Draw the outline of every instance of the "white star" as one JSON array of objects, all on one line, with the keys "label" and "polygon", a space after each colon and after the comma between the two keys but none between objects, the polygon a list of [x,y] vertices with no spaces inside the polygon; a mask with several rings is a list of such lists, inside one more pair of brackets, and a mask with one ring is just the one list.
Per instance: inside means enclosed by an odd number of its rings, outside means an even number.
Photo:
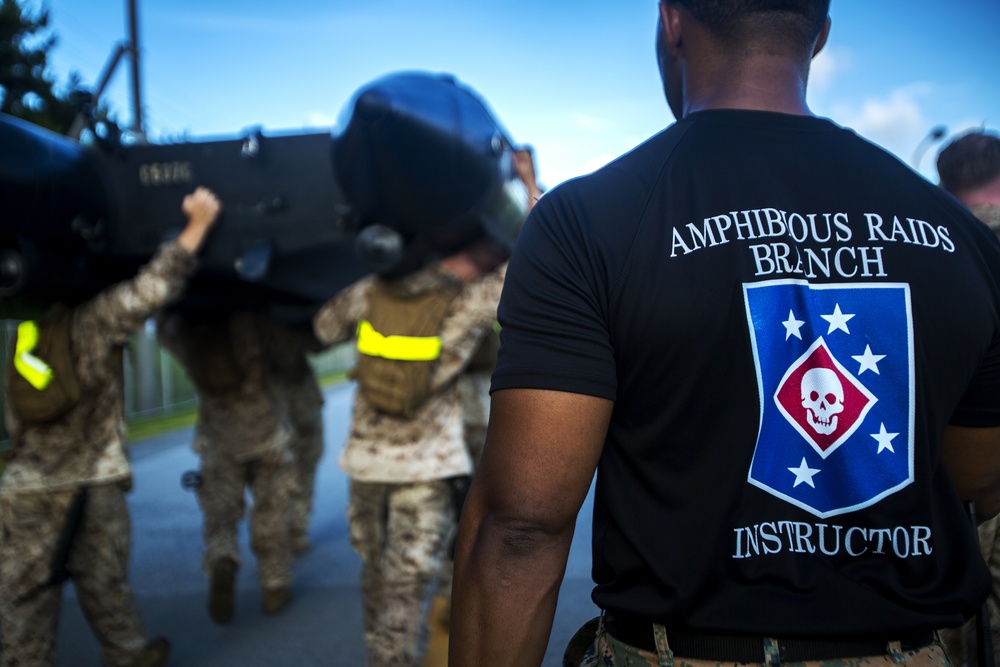
[{"label": "white star", "polygon": [[829,334],[836,330],[842,330],[846,333],[851,334],[847,326],[847,322],[855,316],[855,314],[846,314],[842,313],[838,304],[836,304],[834,312],[830,315],[822,315],[821,317],[829,322],[830,325],[827,333]]},{"label": "white star", "polygon": [[788,319],[782,323],[786,329],[786,340],[788,340],[790,336],[794,336],[801,340],[802,338],[800,331],[805,322],[795,318],[794,314],[790,309]]},{"label": "white star", "polygon": [[886,355],[874,355],[870,349],[870,345],[866,345],[866,349],[864,355],[852,355],[852,358],[859,362],[860,366],[858,376],[867,370],[871,370],[878,374],[880,374],[877,364],[880,360],[884,359]]},{"label": "white star", "polygon": [[880,454],[883,450],[887,449],[891,452],[896,453],[891,443],[892,440],[900,434],[896,433],[888,433],[883,422],[880,427],[880,432],[876,434],[870,434],[879,444],[877,454]]},{"label": "white star", "polygon": [[809,468],[804,457],[803,456],[800,466],[797,468],[788,468],[789,471],[795,473],[796,477],[793,485],[793,489],[802,483],[805,483],[814,488],[816,486],[811,478],[821,470],[817,469],[813,469]]}]

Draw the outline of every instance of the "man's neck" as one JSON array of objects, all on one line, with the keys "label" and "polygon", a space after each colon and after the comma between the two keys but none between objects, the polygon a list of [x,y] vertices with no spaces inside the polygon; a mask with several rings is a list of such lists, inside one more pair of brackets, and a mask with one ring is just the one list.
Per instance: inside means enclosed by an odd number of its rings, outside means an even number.
[{"label": "man's neck", "polygon": [[463,283],[467,283],[474,278],[480,273],[478,266],[472,260],[467,252],[461,252],[439,260],[440,264]]},{"label": "man's neck", "polygon": [[972,190],[956,193],[956,195],[967,207],[980,206],[996,206],[1000,207],[1000,178],[996,178],[988,184]]},{"label": "man's neck", "polygon": [[798,115],[813,115],[806,103],[806,79],[801,67],[791,59],[778,56],[757,56],[753,58],[733,61],[716,60],[702,72],[693,72],[686,78],[685,115],[698,111],[712,109],[740,109],[766,111]]}]

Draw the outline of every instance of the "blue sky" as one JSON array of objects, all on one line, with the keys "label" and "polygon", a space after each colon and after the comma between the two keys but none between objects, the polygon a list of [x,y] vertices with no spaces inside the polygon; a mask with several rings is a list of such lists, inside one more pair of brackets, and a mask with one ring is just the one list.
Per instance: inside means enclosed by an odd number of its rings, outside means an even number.
[{"label": "blue sky", "polygon": [[[138,0],[146,129],[152,141],[234,136],[249,126],[261,126],[266,133],[330,128],[354,91],[382,74],[409,69],[449,72],[482,94],[515,141],[535,146],[540,179],[548,187],[601,166],[674,121],[663,99],[653,52],[657,0],[541,0]],[[914,152],[934,126],[945,125],[950,135],[976,125],[1000,129],[1000,0],[959,0],[949,3],[920,0],[832,0],[833,29],[827,48],[814,64],[808,101],[816,114],[833,118],[912,163]],[[126,37],[125,0],[45,0],[59,43],[53,52],[51,72],[60,82],[75,69],[87,84],[95,83],[116,42]],[[131,122],[128,68],[121,65],[106,95],[124,123]],[[921,171],[934,181],[934,146],[921,159]],[[25,0],[37,8],[43,0]]]}]

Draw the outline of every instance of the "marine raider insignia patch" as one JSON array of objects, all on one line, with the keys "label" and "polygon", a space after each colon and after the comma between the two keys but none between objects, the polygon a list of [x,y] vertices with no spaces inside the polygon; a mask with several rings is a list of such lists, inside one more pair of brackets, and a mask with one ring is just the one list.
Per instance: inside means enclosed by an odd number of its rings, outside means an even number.
[{"label": "marine raider insignia patch", "polygon": [[913,334],[909,287],[905,284],[832,284],[812,285],[804,281],[784,280],[744,284],[744,296],[754,355],[761,406],[760,431],[747,481],[821,518],[866,508],[913,482],[914,365]]}]

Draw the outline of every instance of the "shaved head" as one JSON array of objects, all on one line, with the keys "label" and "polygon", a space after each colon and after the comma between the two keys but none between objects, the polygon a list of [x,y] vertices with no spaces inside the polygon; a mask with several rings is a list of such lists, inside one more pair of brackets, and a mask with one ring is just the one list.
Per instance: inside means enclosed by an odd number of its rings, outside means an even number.
[{"label": "shaved head", "polygon": [[669,4],[682,6],[707,29],[716,36],[720,43],[734,51],[738,50],[775,55],[793,55],[810,59],[816,41],[824,27],[829,10],[830,0],[664,0]]}]

